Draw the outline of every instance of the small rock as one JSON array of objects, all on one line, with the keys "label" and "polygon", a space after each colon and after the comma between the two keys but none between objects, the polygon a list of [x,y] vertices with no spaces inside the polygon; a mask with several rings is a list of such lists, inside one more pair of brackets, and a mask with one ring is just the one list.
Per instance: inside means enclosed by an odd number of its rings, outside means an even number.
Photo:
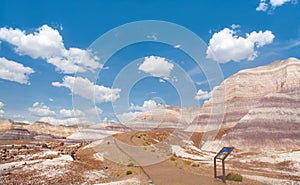
[{"label": "small rock", "polygon": [[42,146],[42,148],[48,148],[48,145],[45,143],[43,143]]}]

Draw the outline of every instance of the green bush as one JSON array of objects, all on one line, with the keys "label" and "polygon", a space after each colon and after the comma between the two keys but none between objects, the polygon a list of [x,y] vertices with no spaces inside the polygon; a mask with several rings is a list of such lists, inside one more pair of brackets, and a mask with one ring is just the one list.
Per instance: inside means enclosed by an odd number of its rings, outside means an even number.
[{"label": "green bush", "polygon": [[196,163],[194,163],[193,162],[192,167],[199,167],[200,165]]},{"label": "green bush", "polygon": [[192,163],[189,161],[184,161],[185,166],[186,165],[190,165]]},{"label": "green bush", "polygon": [[229,173],[226,177],[227,180],[231,180],[235,181],[242,182],[243,177],[241,177],[243,176],[237,173],[231,173],[233,172]]},{"label": "green bush", "polygon": [[129,175],[133,173],[132,170],[128,169],[126,172],[126,175]]},{"label": "green bush", "polygon": [[176,159],[173,155],[170,159],[171,161],[175,161]]},{"label": "green bush", "polygon": [[130,159],[128,164],[126,165],[129,167],[134,167],[138,166],[138,163],[135,161],[131,159]]}]

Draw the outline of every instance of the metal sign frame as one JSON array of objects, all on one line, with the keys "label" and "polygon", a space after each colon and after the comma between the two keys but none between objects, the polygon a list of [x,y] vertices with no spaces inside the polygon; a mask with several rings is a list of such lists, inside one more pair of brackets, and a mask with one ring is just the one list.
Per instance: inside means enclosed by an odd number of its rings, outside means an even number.
[{"label": "metal sign frame", "polygon": [[216,168],[217,159],[221,160],[222,162],[222,176],[220,177],[223,181],[224,182],[226,181],[225,172],[225,162],[224,162],[226,158],[227,158],[234,148],[235,147],[223,147],[214,158],[214,178],[218,178],[217,175],[217,166]]}]

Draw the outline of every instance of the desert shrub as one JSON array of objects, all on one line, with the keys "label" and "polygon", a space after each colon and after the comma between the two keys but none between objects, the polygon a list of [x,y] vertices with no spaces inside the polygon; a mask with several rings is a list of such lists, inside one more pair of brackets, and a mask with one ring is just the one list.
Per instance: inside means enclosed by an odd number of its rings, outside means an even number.
[{"label": "desert shrub", "polygon": [[174,165],[177,166],[180,164],[178,162],[174,162]]},{"label": "desert shrub", "polygon": [[129,175],[133,173],[132,170],[128,169],[126,172],[126,175]]},{"label": "desert shrub", "polygon": [[229,173],[226,177],[227,180],[231,180],[235,181],[242,182],[243,176],[242,178],[242,174],[241,176],[240,174],[231,172],[232,173]]},{"label": "desert shrub", "polygon": [[192,167],[199,167],[200,165],[196,163],[194,163],[193,162]]},{"label": "desert shrub", "polygon": [[176,159],[173,155],[170,159],[171,161],[175,161]]},{"label": "desert shrub", "polygon": [[127,166],[130,167],[134,167],[139,165],[134,161],[130,161]]},{"label": "desert shrub", "polygon": [[184,161],[185,166],[186,165],[190,165],[192,163],[189,161]]},{"label": "desert shrub", "polygon": [[120,175],[119,171],[118,173],[117,171],[116,176],[119,177]]}]

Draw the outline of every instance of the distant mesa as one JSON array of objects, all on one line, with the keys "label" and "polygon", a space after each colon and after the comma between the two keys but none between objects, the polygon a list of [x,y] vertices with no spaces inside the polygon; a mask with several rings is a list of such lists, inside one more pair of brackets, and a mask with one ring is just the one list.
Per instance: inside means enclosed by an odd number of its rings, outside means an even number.
[{"label": "distant mesa", "polygon": [[3,140],[27,140],[34,139],[33,135],[26,129],[22,128],[13,128],[11,129],[10,129],[1,134],[0,135],[0,139]]}]

